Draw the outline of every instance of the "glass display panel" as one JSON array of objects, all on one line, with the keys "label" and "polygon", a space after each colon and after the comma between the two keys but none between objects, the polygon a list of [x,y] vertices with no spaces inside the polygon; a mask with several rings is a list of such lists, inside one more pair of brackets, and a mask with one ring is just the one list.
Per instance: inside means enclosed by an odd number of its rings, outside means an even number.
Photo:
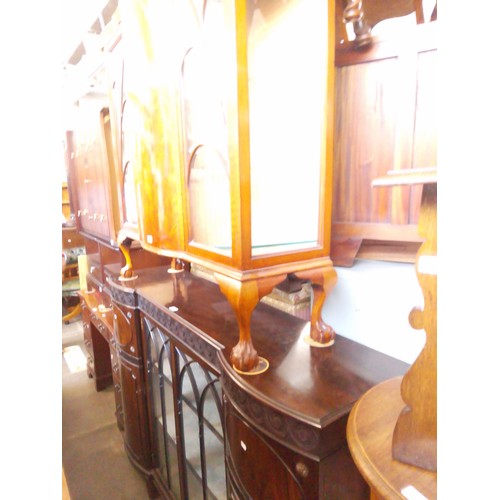
[{"label": "glass display panel", "polygon": [[133,168],[131,162],[126,162],[123,173],[123,184],[124,206],[124,214],[125,222],[131,224],[137,225],[138,221],[137,208],[135,201],[135,189]]},{"label": "glass display panel", "polygon": [[182,419],[186,462],[187,466],[189,498],[198,499],[204,499],[203,490],[209,499],[226,499],[226,487],[224,457],[224,443],[222,429],[222,400],[220,384],[214,375],[184,353],[179,350],[179,362],[181,382],[182,402]]},{"label": "glass display panel", "polygon": [[138,225],[138,220],[133,167],[132,163],[133,155],[133,147],[135,136],[133,129],[134,120],[132,116],[131,106],[127,106],[127,101],[124,101],[122,108],[121,139],[122,143],[122,158],[123,180],[123,204],[124,222],[131,224]]},{"label": "glass display panel", "polygon": [[327,74],[328,20],[327,1],[292,0],[287,2],[272,0],[248,0],[248,78],[250,133],[252,236],[252,254],[257,255],[315,247],[318,241],[321,173]]},{"label": "glass display panel", "polygon": [[[213,374],[179,348],[175,347],[166,333],[144,317],[143,322],[146,331],[147,345],[147,362],[148,384],[151,388],[151,410],[153,414],[153,425],[155,456],[157,461],[156,466],[165,484],[169,486],[175,498],[182,498],[182,490],[187,490],[190,499],[227,499],[224,454],[224,442],[222,426],[222,393],[219,379]],[[180,428],[176,426],[178,416]],[[182,457],[179,464],[179,451]]]},{"label": "glass display panel", "polygon": [[145,320],[144,324],[148,333],[147,338],[147,361],[149,384],[151,388],[153,419],[153,426],[155,454],[158,462],[156,465],[164,482],[168,485],[177,498],[181,497],[175,426],[175,410],[172,383],[172,372],[170,362],[170,342],[162,331]]},{"label": "glass display panel", "polygon": [[190,7],[185,13],[184,20],[185,32],[190,37],[186,44],[182,64],[181,98],[182,104],[186,178],[188,188],[190,229],[189,238],[191,243],[207,246],[218,253],[231,254],[231,217],[230,194],[226,89],[230,67],[228,55],[228,42],[225,37],[223,8],[221,0],[208,0],[204,3],[199,1],[186,2]]}]

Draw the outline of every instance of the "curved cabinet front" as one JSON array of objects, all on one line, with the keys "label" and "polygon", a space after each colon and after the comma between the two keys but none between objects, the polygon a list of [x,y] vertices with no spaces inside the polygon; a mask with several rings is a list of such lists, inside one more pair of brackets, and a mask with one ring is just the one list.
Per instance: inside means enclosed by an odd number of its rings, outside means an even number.
[{"label": "curved cabinet front", "polygon": [[126,451],[131,461],[147,479],[147,485],[152,497],[157,496],[157,492],[152,485],[152,453],[147,405],[147,389],[145,375],[142,344],[140,330],[140,320],[139,310],[135,307],[136,301],[135,291],[128,292],[116,286],[112,286],[114,330],[112,344],[116,349],[117,361],[116,365],[119,371],[119,383],[121,407],[121,411],[117,418],[123,432],[123,437]]},{"label": "curved cabinet front", "polygon": [[138,313],[136,314],[135,309],[121,305],[120,305],[115,301],[113,305],[115,325],[115,338],[118,348],[125,354],[138,359],[142,359],[142,352],[139,332],[140,330]]},{"label": "curved cabinet front", "polygon": [[123,398],[124,430],[124,438],[127,451],[130,457],[136,464],[147,470],[151,469],[151,449],[148,432],[148,422],[146,410],[146,399],[144,378],[142,366],[133,364],[122,358],[120,361],[120,375]]},{"label": "curved cabinet front", "polygon": [[226,402],[225,407],[226,451],[226,460],[232,497],[239,498],[304,500],[308,498],[316,498],[317,495],[307,496],[301,483],[309,474],[309,470],[312,464],[305,464],[302,458],[298,460],[296,468],[299,472],[293,471],[269,441],[247,424],[231,405]]}]

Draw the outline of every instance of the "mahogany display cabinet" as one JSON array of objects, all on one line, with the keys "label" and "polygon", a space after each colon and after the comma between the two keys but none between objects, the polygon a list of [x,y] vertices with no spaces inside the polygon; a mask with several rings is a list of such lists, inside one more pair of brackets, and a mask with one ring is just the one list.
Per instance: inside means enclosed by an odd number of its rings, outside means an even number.
[{"label": "mahogany display cabinet", "polygon": [[231,364],[242,373],[260,373],[268,368],[269,361],[256,352],[250,330],[252,313],[259,300],[287,279],[311,282],[313,289],[309,341],[320,347],[333,344],[335,333],[322,319],[321,310],[327,294],[335,285],[337,276],[330,258],[330,224],[332,188],[335,0],[278,2],[274,0],[211,0],[192,2],[125,0],[120,3],[122,22],[123,87],[121,113],[115,120],[123,129],[114,134],[121,138],[123,185],[124,198],[137,222],[123,229],[119,238],[128,263],[121,278],[134,279],[134,264],[127,254],[127,244],[135,238],[149,251],[209,268],[236,314],[240,333],[231,354]]},{"label": "mahogany display cabinet", "polygon": [[[386,379],[404,374],[408,365],[338,335],[322,320],[322,305],[338,279],[330,258],[334,106],[335,0],[274,0],[122,0],[119,32],[104,49],[103,67],[95,73],[101,86],[80,99],[81,126],[68,136],[71,183],[76,193],[77,226],[84,238],[87,256],[87,288],[81,292],[89,375],[95,379],[97,391],[114,384],[117,424],[122,433],[127,456],[147,481],[149,496],[170,499],[260,498],[347,499],[369,498],[368,487],[352,462],[346,442],[346,422],[351,407],[367,390]],[[293,289],[306,281],[312,285],[310,322],[271,308],[259,300],[284,283]],[[189,271],[192,264],[207,269],[218,283],[200,278]]]},{"label": "mahogany display cabinet", "polygon": [[230,357],[231,347],[240,335],[234,311],[216,284],[185,271],[172,273],[167,266],[137,270],[137,278],[126,283],[120,277],[120,265],[107,266],[108,282],[113,304],[114,332],[120,365],[123,405],[125,449],[132,463],[144,474],[150,495],[168,499],[227,498],[360,499],[369,497],[369,490],[352,461],[346,442],[346,423],[352,405],[370,388],[383,380],[405,373],[409,365],[340,336],[330,349],[315,349],[303,341],[310,323],[262,303],[258,304],[252,317],[252,330],[256,348],[270,360],[270,368],[264,373],[249,377],[233,369]]}]

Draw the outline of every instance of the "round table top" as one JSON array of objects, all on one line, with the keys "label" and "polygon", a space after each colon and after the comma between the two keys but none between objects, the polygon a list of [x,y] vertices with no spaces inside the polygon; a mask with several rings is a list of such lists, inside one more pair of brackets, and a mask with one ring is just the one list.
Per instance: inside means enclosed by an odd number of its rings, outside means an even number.
[{"label": "round table top", "polygon": [[356,465],[377,498],[390,499],[437,499],[437,473],[414,466],[405,464],[392,458],[392,436],[396,422],[405,404],[400,395],[401,377],[397,377],[381,383],[371,389],[360,398],[353,408],[350,414],[347,427],[347,438],[350,451]]}]

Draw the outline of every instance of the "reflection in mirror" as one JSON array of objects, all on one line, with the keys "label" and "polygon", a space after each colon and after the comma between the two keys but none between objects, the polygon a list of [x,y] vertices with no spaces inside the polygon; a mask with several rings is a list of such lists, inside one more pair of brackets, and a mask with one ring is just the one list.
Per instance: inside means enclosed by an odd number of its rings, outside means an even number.
[{"label": "reflection in mirror", "polygon": [[134,136],[132,127],[133,121],[131,115],[131,107],[127,105],[127,100],[124,100],[122,107],[121,130],[122,162],[123,174],[123,204],[124,222],[127,223],[137,225],[138,223],[133,167],[132,161],[133,155],[133,144]]},{"label": "reflection in mirror", "polygon": [[248,0],[248,83],[249,87],[252,233],[253,255],[315,247],[318,242],[321,168],[327,68],[327,2],[260,0]]},{"label": "reflection in mirror", "polygon": [[207,146],[199,145],[194,151],[190,160],[188,181],[190,205],[191,239],[196,242],[213,247],[219,251],[229,253],[231,248],[231,240],[230,197],[228,164],[218,151]]},{"label": "reflection in mirror", "polygon": [[184,56],[182,67],[182,90],[184,139],[186,152],[187,179],[190,215],[190,241],[198,244],[210,246],[212,250],[222,253],[231,253],[231,220],[229,170],[226,90],[228,70],[229,66],[227,57],[228,45],[224,39],[223,12],[221,0],[206,0],[202,21],[198,23],[199,17],[199,9],[193,8],[193,24],[199,27],[193,35],[193,43]]},{"label": "reflection in mirror", "polygon": [[126,223],[137,225],[138,223],[138,217],[136,204],[135,191],[134,177],[132,164],[128,161],[125,165],[123,175],[123,187],[124,209],[124,218]]}]

